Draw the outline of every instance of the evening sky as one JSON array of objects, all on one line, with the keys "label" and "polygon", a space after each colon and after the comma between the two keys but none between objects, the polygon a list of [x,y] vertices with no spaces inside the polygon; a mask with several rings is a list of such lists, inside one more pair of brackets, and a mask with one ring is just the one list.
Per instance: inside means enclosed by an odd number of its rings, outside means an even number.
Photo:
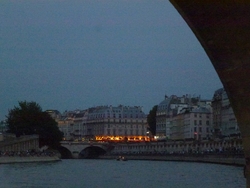
[{"label": "evening sky", "polygon": [[164,99],[164,95],[174,95],[181,96],[187,94],[194,96],[200,96],[204,99],[212,99],[214,91],[223,87],[209,59],[197,39],[180,15],[168,0],[24,0],[1,0],[0,5],[0,89],[0,120],[20,101],[34,101],[40,104],[43,110],[50,109],[56,109],[62,112],[66,110],[85,109],[95,106],[104,105],[111,105],[142,106],[146,114],[153,106],[160,103]]}]

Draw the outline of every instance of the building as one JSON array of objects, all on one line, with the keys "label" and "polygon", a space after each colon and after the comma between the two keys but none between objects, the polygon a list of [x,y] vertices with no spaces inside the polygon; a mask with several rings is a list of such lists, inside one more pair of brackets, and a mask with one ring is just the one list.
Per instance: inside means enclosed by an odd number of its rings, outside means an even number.
[{"label": "building", "polygon": [[53,119],[57,120],[61,118],[61,113],[57,110],[46,110],[45,112],[49,114]]},{"label": "building", "polygon": [[82,139],[83,131],[83,125],[86,119],[85,111],[78,110],[70,111],[65,111],[62,115],[59,111],[55,110],[47,110],[46,112],[50,114],[53,119],[58,123],[59,130],[62,132],[63,132],[64,138],[62,139],[67,140],[80,140]]},{"label": "building", "polygon": [[170,134],[171,130],[170,129],[172,128],[173,118],[178,112],[178,111],[184,107],[187,107],[188,105],[187,97],[186,96],[180,97],[173,95],[169,97],[165,95],[165,99],[157,106],[156,119],[156,139],[161,139],[170,138]]},{"label": "building", "polygon": [[136,106],[130,107],[132,106],[126,106],[120,105],[116,107],[110,106],[101,106],[88,109],[88,117],[83,129],[84,129],[84,137],[87,138],[93,137],[97,140],[106,141],[144,141],[149,139],[147,133],[147,121],[145,113],[142,111],[142,107]]},{"label": "building", "polygon": [[210,140],[212,136],[213,121],[212,117],[212,112],[210,106],[200,106],[202,107],[198,107],[192,108],[188,110],[184,113],[184,139],[187,140]]},{"label": "building", "polygon": [[211,109],[212,111],[211,104],[211,100],[201,100],[200,97],[191,97],[188,95],[183,95],[182,97],[178,97],[174,95],[169,97],[165,96],[165,98],[158,106],[156,116],[156,139],[179,140],[186,140],[190,139],[201,140],[207,139],[211,137],[212,116]]},{"label": "building", "polygon": [[178,97],[175,95],[173,95],[169,97],[165,95],[165,97],[163,101],[157,106],[156,119],[156,138],[159,139],[170,139],[172,130],[170,129],[173,129],[173,122],[175,118],[174,118],[183,108],[187,108],[190,104],[191,103],[197,102],[199,100],[196,98],[191,98],[191,97],[187,95],[183,95],[182,97]]},{"label": "building", "polygon": [[240,135],[239,127],[238,126],[237,121],[232,108],[226,92],[223,87],[222,88],[215,91],[214,94],[212,101],[213,115],[213,124],[214,132],[213,137],[216,138],[220,138],[239,137]]},{"label": "building", "polygon": [[87,116],[87,110],[75,110],[73,111],[65,111],[58,122],[59,129],[64,133],[64,139],[67,140],[82,140],[84,133],[84,125],[86,124]]},{"label": "building", "polygon": [[5,133],[6,132],[8,128],[6,124],[6,120],[2,120],[4,121],[0,121],[0,133]]},{"label": "building", "polygon": [[[52,116],[54,117],[58,124],[59,129],[64,133],[64,140],[87,140],[110,141],[146,141],[150,139],[147,133],[148,128],[147,119],[145,114],[140,106],[126,106],[120,105],[116,107],[110,106],[101,106],[89,108],[85,110],[65,111],[62,115],[58,116]],[[49,113],[54,114],[51,109]]]}]

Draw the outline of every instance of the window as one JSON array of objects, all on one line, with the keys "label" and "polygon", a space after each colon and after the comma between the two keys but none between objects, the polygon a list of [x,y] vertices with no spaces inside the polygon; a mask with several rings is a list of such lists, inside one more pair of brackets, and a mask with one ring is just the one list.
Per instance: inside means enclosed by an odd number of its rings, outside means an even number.
[{"label": "window", "polygon": [[206,123],[206,125],[209,125],[209,120],[207,120]]},{"label": "window", "polygon": [[199,120],[199,125],[202,125],[202,120]]},{"label": "window", "polygon": [[199,132],[202,132],[202,127],[199,127]]},{"label": "window", "polygon": [[197,120],[194,120],[194,125],[197,125]]}]

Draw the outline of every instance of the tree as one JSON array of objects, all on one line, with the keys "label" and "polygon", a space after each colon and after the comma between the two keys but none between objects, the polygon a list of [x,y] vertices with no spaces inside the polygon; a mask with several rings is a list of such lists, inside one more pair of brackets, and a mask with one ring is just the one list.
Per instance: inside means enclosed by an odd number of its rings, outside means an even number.
[{"label": "tree", "polygon": [[27,135],[38,134],[39,136],[39,143],[40,147],[46,145],[52,148],[55,148],[59,146],[61,141],[63,137],[63,133],[58,129],[57,122],[47,113],[42,111],[42,109],[39,104],[38,104],[34,102],[29,102],[23,101],[25,102],[19,102],[19,107],[15,107],[9,111],[8,115],[6,116],[7,120],[6,123],[8,130],[9,133],[14,133],[18,137],[22,135]]},{"label": "tree", "polygon": [[157,105],[155,105],[150,111],[147,117],[147,121],[149,126],[149,129],[153,136],[154,135],[156,134],[156,117]]}]

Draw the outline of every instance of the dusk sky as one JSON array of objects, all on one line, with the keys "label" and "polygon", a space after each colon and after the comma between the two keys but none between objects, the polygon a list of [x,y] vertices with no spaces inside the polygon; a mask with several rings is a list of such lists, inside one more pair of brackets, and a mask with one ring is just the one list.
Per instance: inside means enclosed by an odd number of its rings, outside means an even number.
[{"label": "dusk sky", "polygon": [[197,39],[180,15],[168,0],[24,0],[1,0],[0,5],[0,73],[1,77],[0,84],[0,120],[4,119],[10,109],[18,105],[18,101],[34,101],[41,105],[43,110],[56,109],[62,112],[66,110],[85,109],[95,106],[104,105],[110,105],[143,106],[144,112],[148,113],[153,106],[159,104],[164,98],[164,94],[181,96],[187,94],[194,96],[200,96],[204,99],[212,99],[214,91],[223,87],[209,59]]}]

